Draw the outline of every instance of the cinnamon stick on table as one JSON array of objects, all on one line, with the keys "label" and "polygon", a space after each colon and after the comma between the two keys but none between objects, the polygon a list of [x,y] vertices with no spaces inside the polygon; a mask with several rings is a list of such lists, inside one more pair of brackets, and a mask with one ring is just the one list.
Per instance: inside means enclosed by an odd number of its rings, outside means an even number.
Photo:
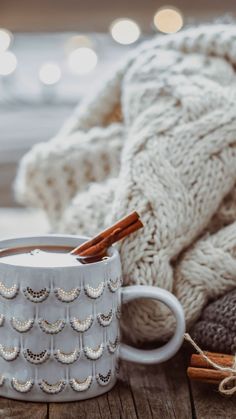
[{"label": "cinnamon stick on table", "polygon": [[[226,354],[217,353],[205,352],[206,356],[212,361],[224,367],[232,367],[232,366],[234,362],[234,356]],[[213,368],[205,358],[198,354],[192,354],[190,363],[191,367],[205,368],[209,368],[211,369]]]},{"label": "cinnamon stick on table", "polygon": [[[202,355],[198,354],[193,354],[190,361],[190,365],[187,370],[187,374],[190,379],[208,383],[215,384],[219,384],[222,380],[231,375],[231,371],[223,371],[215,369],[214,370],[214,366],[209,363]],[[217,353],[205,352],[205,354],[209,359],[209,360],[213,362],[221,367],[232,368],[234,363],[234,356],[225,354]]]},{"label": "cinnamon stick on table", "polygon": [[199,368],[189,367],[187,370],[187,374],[190,379],[213,384],[218,384],[224,379],[230,375],[230,373],[228,372],[211,369],[203,368]]},{"label": "cinnamon stick on table", "polygon": [[76,255],[82,258],[94,256],[103,256],[111,245],[132,233],[143,227],[139,214],[135,211],[130,214],[116,223],[112,226],[100,233],[95,237],[89,240],[71,251],[71,254]]}]

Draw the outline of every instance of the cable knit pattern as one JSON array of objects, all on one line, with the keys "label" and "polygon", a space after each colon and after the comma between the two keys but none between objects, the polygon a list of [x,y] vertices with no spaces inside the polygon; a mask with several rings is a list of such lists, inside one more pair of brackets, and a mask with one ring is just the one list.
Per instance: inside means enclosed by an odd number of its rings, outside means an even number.
[{"label": "cable knit pattern", "polygon": [[[63,233],[78,234],[79,231],[85,235],[93,236],[103,229],[105,225],[109,225],[110,214],[112,210],[112,206],[114,199],[115,191],[117,187],[117,179],[111,178],[100,184],[93,183],[89,185],[88,190],[80,193],[72,200],[72,202],[64,213],[64,215],[58,227],[59,231]],[[78,213],[74,210],[79,208],[79,218]]]},{"label": "cable knit pattern", "polygon": [[[52,225],[55,229],[67,204],[79,190],[83,190],[88,182],[101,181],[108,176],[114,176],[118,174],[120,163],[120,151],[122,147],[123,137],[123,127],[119,124],[113,124],[105,128],[96,127],[90,130],[86,136],[81,130],[68,137],[66,141],[60,141],[56,138],[47,144],[40,144],[33,147],[32,151],[23,158],[16,183],[16,188],[21,201],[30,205],[31,204],[41,207],[46,211],[50,219]],[[26,178],[29,188],[25,184]]]},{"label": "cable knit pattern", "polygon": [[[48,143],[37,146],[22,160],[16,184],[16,193],[19,201],[45,208],[55,229],[59,231],[91,235],[134,209],[140,211],[145,228],[123,241],[120,248],[125,284],[148,284],[162,287],[175,293],[184,307],[188,328],[196,321],[208,299],[215,298],[236,286],[234,247],[236,243],[235,225],[236,203],[235,193],[236,173],[236,77],[234,67],[236,63],[236,28],[232,24],[195,27],[172,35],[158,37],[138,47],[100,91],[78,108],[55,139]],[[167,339],[174,330],[174,320],[168,310],[157,302],[139,300],[124,306],[123,330],[133,342]],[[121,108],[122,122],[107,124],[113,111],[117,106]]]}]

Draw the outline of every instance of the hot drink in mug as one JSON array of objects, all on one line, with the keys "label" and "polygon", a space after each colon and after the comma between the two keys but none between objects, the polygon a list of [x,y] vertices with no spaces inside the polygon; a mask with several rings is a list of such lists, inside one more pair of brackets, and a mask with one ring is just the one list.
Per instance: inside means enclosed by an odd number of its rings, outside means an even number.
[{"label": "hot drink in mug", "polygon": [[[109,248],[107,256],[96,262],[85,263],[69,251],[85,241],[83,237],[61,235],[42,236],[12,239],[0,242],[0,297],[0,395],[21,400],[59,402],[85,399],[100,395],[111,389],[116,384],[119,359],[149,364],[165,361],[174,355],[181,345],[185,327],[184,314],[181,306],[175,297],[165,290],[149,286],[136,286],[122,287],[122,274],[119,253],[114,247]],[[120,342],[120,329],[119,322],[123,305],[137,298],[151,298],[162,302],[170,308],[176,318],[176,330],[170,341],[162,347],[150,351],[137,349]]]}]

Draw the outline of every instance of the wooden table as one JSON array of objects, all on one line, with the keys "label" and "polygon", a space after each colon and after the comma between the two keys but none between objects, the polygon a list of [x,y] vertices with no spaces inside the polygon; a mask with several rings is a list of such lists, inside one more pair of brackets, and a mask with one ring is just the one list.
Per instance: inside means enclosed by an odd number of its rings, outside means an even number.
[{"label": "wooden table", "polygon": [[236,405],[235,398],[228,399],[219,395],[215,387],[198,383],[190,383],[186,376],[186,361],[188,356],[183,350],[171,360],[161,365],[145,366],[123,362],[121,366],[120,377],[117,385],[108,393],[102,396],[86,401],[54,404],[21,402],[0,398],[0,419],[10,419],[96,419],[192,419],[232,419],[236,417]]}]

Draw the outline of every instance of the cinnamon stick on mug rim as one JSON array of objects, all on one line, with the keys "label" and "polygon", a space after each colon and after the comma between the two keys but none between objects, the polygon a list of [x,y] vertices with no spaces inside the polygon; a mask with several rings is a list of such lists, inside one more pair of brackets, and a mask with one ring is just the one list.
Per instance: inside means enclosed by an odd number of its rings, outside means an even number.
[{"label": "cinnamon stick on mug rim", "polygon": [[130,214],[117,222],[112,226],[100,233],[98,235],[79,246],[72,250],[71,253],[73,255],[77,255],[83,257],[91,256],[107,252],[106,251],[111,245],[132,233],[143,227],[139,214],[135,211]]},{"label": "cinnamon stick on mug rim", "polygon": [[126,228],[122,230],[123,229],[117,229],[109,236],[102,240],[97,244],[79,253],[79,256],[83,257],[93,255],[99,253],[105,249],[107,249],[113,244],[132,233],[143,227],[142,221],[138,220],[137,221]]},{"label": "cinnamon stick on mug rim", "polygon": [[103,252],[104,254],[104,250],[108,248],[116,241],[116,237],[117,235],[120,231],[120,229],[116,229],[107,237],[102,240],[96,244],[79,253],[79,256],[84,257],[86,257],[92,255],[97,255],[102,253]]}]

